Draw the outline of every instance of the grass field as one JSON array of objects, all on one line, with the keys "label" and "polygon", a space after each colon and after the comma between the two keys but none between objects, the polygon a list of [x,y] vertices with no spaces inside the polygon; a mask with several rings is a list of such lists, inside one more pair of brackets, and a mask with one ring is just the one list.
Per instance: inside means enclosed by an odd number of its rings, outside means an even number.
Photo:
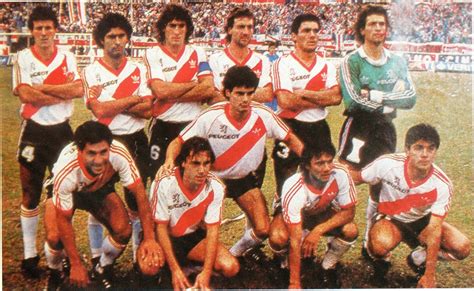
[{"label": "grass field", "polygon": [[[450,212],[447,221],[458,227],[472,239],[474,238],[473,200],[473,156],[472,103],[472,74],[450,74],[419,72],[412,73],[417,89],[418,101],[414,109],[409,111],[400,111],[395,123],[398,131],[398,150],[402,150],[403,135],[409,127],[420,122],[428,122],[437,127],[441,136],[441,146],[438,154],[437,163],[453,181],[455,190]],[[21,193],[16,152],[20,126],[19,107],[19,99],[11,95],[11,68],[0,67],[0,94],[2,98],[2,126],[1,130],[2,144],[2,196],[3,288],[8,289],[35,289],[44,288],[46,281],[46,274],[38,281],[24,279],[19,271],[19,267],[23,254],[21,231],[19,216]],[[217,288],[287,288],[285,276],[273,270],[265,259],[263,264],[243,268],[237,278],[226,280],[215,278],[212,285]],[[472,255],[463,261],[449,263],[439,261],[437,269],[438,287],[449,288],[459,288],[474,287],[474,261]],[[360,238],[356,245],[345,255],[340,272],[343,288],[374,288],[369,281],[370,274],[368,264],[360,258]],[[408,288],[416,286],[413,281],[414,273],[406,266],[405,258],[409,250],[404,244],[394,251],[392,259],[392,267],[388,275],[389,285],[385,288]],[[78,211],[74,221],[80,253],[89,255],[87,243],[86,215]],[[241,236],[244,220],[221,227],[221,239],[228,247]],[[337,143],[337,136],[343,120],[343,105],[330,109],[331,113],[328,119],[332,131],[333,141]],[[362,234],[364,228],[364,217],[367,194],[367,187],[358,186],[359,203],[357,208],[356,221]],[[263,189],[270,208],[274,191],[273,166],[268,162],[266,178]],[[318,288],[318,268],[307,267],[303,272],[303,287],[308,288]],[[116,265],[117,275],[127,280],[127,273],[132,267],[129,247]],[[71,121],[74,128],[91,117],[85,109],[82,100],[76,100],[74,116]],[[37,247],[42,257],[40,265],[46,268],[43,250],[43,230],[40,222]],[[229,217],[239,213],[235,203],[227,199],[225,206],[224,216]],[[266,246],[264,250],[271,258],[270,252]],[[320,243],[321,255],[324,243]],[[124,280],[124,286],[130,286]]]}]

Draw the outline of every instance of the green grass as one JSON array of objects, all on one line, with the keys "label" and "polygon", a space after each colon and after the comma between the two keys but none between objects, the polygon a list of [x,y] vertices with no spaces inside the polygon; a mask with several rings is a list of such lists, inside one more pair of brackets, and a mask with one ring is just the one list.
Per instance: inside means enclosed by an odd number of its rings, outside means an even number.
[{"label": "green grass", "polygon": [[[398,151],[402,150],[403,135],[409,127],[420,122],[428,122],[437,127],[441,136],[441,147],[438,154],[437,163],[453,181],[455,190],[450,212],[447,221],[458,227],[470,238],[474,238],[473,210],[473,148],[471,75],[467,74],[418,73],[412,73],[417,89],[418,101],[414,109],[407,111],[399,111],[398,117],[395,121],[398,133]],[[25,280],[19,272],[19,267],[23,254],[23,247],[19,217],[19,208],[21,200],[21,192],[16,154],[20,123],[19,111],[19,99],[11,94],[11,68],[0,67],[0,91],[2,98],[2,198],[3,286],[8,289],[42,288],[46,281],[45,275],[41,281]],[[437,269],[438,287],[449,288],[455,287],[460,288],[474,286],[474,262],[472,255],[463,261],[449,263],[439,261]],[[367,271],[367,265],[360,257],[360,238],[356,245],[343,258],[344,269],[341,273],[344,288],[356,287],[363,288],[371,288]],[[413,287],[406,283],[405,276],[414,276],[405,263],[405,257],[409,251],[406,246],[402,245],[394,251],[392,260],[393,266],[389,274],[390,287]],[[74,221],[80,253],[88,254],[86,223],[86,214],[79,212]],[[241,236],[244,220],[224,226],[221,230],[221,241],[229,246]],[[333,141],[337,144],[339,131],[343,120],[342,105],[330,109],[328,120],[332,131]],[[367,186],[358,186],[359,201],[356,218],[361,234],[364,229],[365,221],[364,217],[367,195]],[[269,161],[263,191],[267,199],[270,208],[274,191],[273,166]],[[91,117],[85,108],[82,100],[76,100],[74,116],[71,121],[73,128]],[[122,274],[131,268],[131,256],[129,247],[118,262],[117,267]],[[225,205],[224,217],[230,217],[240,212],[234,202],[227,198]],[[40,222],[37,248],[43,257],[43,229]],[[41,267],[46,267],[44,256],[41,261]],[[261,287],[273,287],[269,285],[255,285]],[[270,254],[267,246],[264,251]],[[246,286],[244,277],[242,287]],[[271,143],[267,151],[271,152]],[[323,242],[320,247],[322,252]]]}]

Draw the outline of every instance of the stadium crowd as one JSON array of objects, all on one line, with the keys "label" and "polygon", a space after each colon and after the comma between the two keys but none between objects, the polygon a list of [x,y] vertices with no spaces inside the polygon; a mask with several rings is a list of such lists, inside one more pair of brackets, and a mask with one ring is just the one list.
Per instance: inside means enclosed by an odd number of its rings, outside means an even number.
[{"label": "stadium crowd", "polygon": [[[420,4],[415,6],[411,3],[404,2],[390,4],[389,10],[392,23],[397,29],[391,31],[390,40],[415,42],[471,43],[472,18],[472,3],[430,4]],[[323,25],[321,33],[338,35],[343,34],[345,39],[354,39],[352,28],[356,15],[351,12],[360,8],[360,4],[350,4],[329,5],[323,4],[317,6],[301,4],[277,5],[260,5],[252,7],[256,15],[255,34],[266,34],[279,38],[290,35],[290,23],[295,16],[304,12],[311,12],[319,16],[322,20]],[[86,3],[86,16],[88,21],[84,25],[77,21],[70,21],[66,3],[60,15],[60,32],[70,32],[79,33],[92,32],[93,28],[106,12],[115,12],[124,13],[127,18],[131,20],[135,36],[155,36],[155,24],[163,7],[161,3],[136,3],[131,10],[130,4],[120,3]],[[193,38],[218,39],[223,32],[225,16],[234,8],[236,4],[212,3],[198,3],[185,6],[192,12],[195,29]],[[26,32],[26,18],[31,4],[15,3],[3,3],[0,12],[0,32]],[[52,8],[59,10],[58,3]]]}]

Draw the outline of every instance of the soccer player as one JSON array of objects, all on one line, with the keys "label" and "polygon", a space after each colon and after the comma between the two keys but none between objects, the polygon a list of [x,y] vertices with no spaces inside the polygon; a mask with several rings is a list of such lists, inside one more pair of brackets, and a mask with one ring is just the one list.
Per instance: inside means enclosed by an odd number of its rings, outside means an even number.
[{"label": "soccer player", "polygon": [[20,215],[24,247],[24,258],[21,263],[21,269],[26,276],[37,278],[41,275],[38,266],[39,258],[36,247],[36,236],[39,218],[39,205],[46,168],[50,171],[62,148],[72,140],[73,133],[69,123],[73,110],[72,99],[82,97],[83,93],[83,88],[78,75],[75,57],[72,53],[65,51],[59,51],[55,44],[55,35],[59,26],[57,16],[50,8],[43,6],[36,6],[28,18],[28,27],[33,38],[34,45],[18,53],[18,57],[13,69],[13,94],[19,97],[21,102],[20,113],[23,119],[17,156],[20,166],[20,177],[22,189],[22,198]]},{"label": "soccer player", "polygon": [[[147,85],[146,70],[145,66],[130,60],[126,57],[125,46],[130,40],[132,33],[132,27],[128,21],[123,15],[116,13],[108,13],[100,20],[93,33],[94,39],[98,46],[103,49],[105,55],[85,68],[83,72],[83,79],[85,91],[85,100],[87,108],[91,110],[94,119],[108,126],[112,133],[114,139],[119,141],[125,145],[135,162],[145,187],[148,167],[148,139],[144,131],[145,122],[151,115],[152,94]],[[140,221],[137,215],[137,205],[134,197],[126,187],[124,191],[125,199],[129,208],[133,227],[132,243],[134,263],[136,259],[136,251],[140,242],[139,235],[141,230]],[[100,224],[93,216],[89,216],[89,236],[93,262],[97,261],[101,253],[102,233],[102,228]]]},{"label": "soccer player", "polygon": [[450,261],[464,259],[469,255],[471,246],[469,239],[455,227],[444,221],[449,209],[453,193],[453,187],[451,181],[441,169],[433,163],[440,145],[440,138],[435,128],[427,124],[419,124],[410,128],[406,134],[405,141],[405,153],[383,155],[359,171],[352,171],[355,183],[364,182],[373,185],[381,182],[380,198],[375,215],[371,217],[372,225],[368,235],[367,248],[368,254],[374,259],[375,279],[384,284],[384,277],[390,265],[388,259],[392,250],[403,241],[414,250],[407,256],[407,261],[410,267],[419,273],[418,287],[436,288],[436,271],[437,258]]},{"label": "soccer player", "polygon": [[335,149],[332,143],[317,143],[311,147],[305,147],[301,159],[300,171],[296,173],[285,181],[281,198],[283,203],[276,209],[269,237],[269,245],[285,264],[289,258],[290,277],[289,288],[301,289],[300,275],[301,257],[308,258],[316,255],[319,242],[322,236],[328,236],[328,248],[322,261],[322,267],[324,271],[324,279],[330,288],[340,288],[336,272],[336,267],[343,254],[354,244],[358,234],[357,227],[354,222],[356,203],[356,191],[351,177],[347,169],[342,165],[334,162]]},{"label": "soccer player", "polygon": [[171,144],[166,154],[164,169],[169,171],[174,165],[174,161],[182,146],[183,142],[194,136],[198,136],[208,139],[216,156],[216,160],[212,168],[217,177],[223,179],[227,192],[227,196],[235,200],[249,220],[243,237],[229,250],[235,257],[241,256],[248,250],[258,245],[268,236],[269,226],[269,217],[264,196],[260,189],[264,179],[266,162],[265,145],[267,138],[278,138],[287,142],[288,146],[298,154],[302,153],[303,145],[300,141],[289,129],[268,107],[252,101],[259,81],[255,73],[247,66],[236,66],[228,69],[223,82],[225,95],[228,101],[215,104],[202,113],[198,118],[182,131],[178,137]]},{"label": "soccer player", "polygon": [[[386,10],[379,6],[367,6],[359,15],[354,27],[356,38],[362,44],[357,50],[345,57],[340,67],[340,80],[344,104],[346,109],[344,113],[347,117],[341,129],[339,139],[339,161],[358,171],[381,155],[394,152],[396,145],[396,131],[392,121],[396,115],[396,109],[409,109],[413,107],[416,101],[415,90],[406,65],[403,59],[384,48],[387,33],[390,26]],[[371,218],[375,211],[380,185],[371,185],[366,216],[368,223],[364,237],[365,242],[370,226]],[[366,243],[364,242],[362,252],[365,256]]]},{"label": "soccer player", "polygon": [[144,59],[148,72],[148,83],[156,99],[153,105],[153,118],[149,129],[150,139],[149,155],[151,164],[149,174],[152,179],[160,166],[164,163],[166,151],[170,142],[177,137],[181,130],[199,115],[201,111],[201,103],[208,99],[212,99],[215,94],[213,87],[213,81],[206,55],[203,49],[188,44],[189,39],[193,32],[194,28],[189,11],[180,5],[168,4],[163,10],[158,20],[157,25],[160,46],[147,50]]},{"label": "soccer player", "polygon": [[226,99],[222,92],[223,86],[223,79],[228,69],[233,66],[249,66],[259,79],[258,87],[255,93],[254,101],[261,102],[271,102],[273,98],[273,92],[270,75],[270,63],[266,57],[259,53],[253,51],[248,47],[253,35],[255,20],[253,13],[247,8],[235,8],[228,16],[224,29],[226,33],[226,39],[228,46],[222,51],[217,52],[210,56],[209,62],[214,78],[214,86],[219,92],[219,98],[213,101]]},{"label": "soccer player", "polygon": [[71,268],[69,278],[70,283],[77,287],[86,287],[89,282],[87,270],[83,264],[75,242],[75,235],[72,223],[72,219],[76,209],[81,209],[88,212],[108,229],[109,233],[103,240],[100,260],[93,267],[93,273],[102,288],[113,288],[113,264],[125,248],[131,236],[132,229],[128,214],[123,202],[114,189],[114,184],[119,180],[134,195],[138,208],[138,213],[143,229],[142,253],[136,255],[142,257],[151,256],[150,263],[161,267],[164,263],[164,257],[160,246],[155,240],[155,235],[150,205],[138,170],[126,147],[119,142],[113,139],[110,129],[104,124],[94,121],[87,121],[76,129],[74,136],[74,142],[66,146],[62,151],[53,169],[53,178],[52,199],[48,199],[48,205],[53,206],[47,209],[46,229],[47,239],[45,250],[48,266],[57,274],[61,272],[60,264],[63,254],[62,249],[64,248],[70,260]]},{"label": "soccer player", "polygon": [[225,187],[220,180],[210,173],[211,166],[216,159],[208,140],[198,137],[193,137],[185,142],[175,162],[176,166],[169,175],[156,178],[151,187],[151,201],[159,241],[163,248],[172,276],[172,284],[175,291],[192,287],[182,269],[187,260],[205,263],[192,288],[210,290],[210,280],[213,270],[220,271],[225,277],[231,277],[237,274],[239,270],[239,263],[218,240],[219,230],[225,192]]},{"label": "soccer player", "polygon": [[[318,33],[321,27],[319,18],[312,14],[300,14],[294,20],[291,27],[291,36],[295,46],[295,50],[289,54],[282,56],[273,66],[272,75],[273,85],[279,108],[277,113],[302,141],[306,147],[321,142],[327,143],[331,141],[330,129],[325,119],[328,113],[326,107],[340,104],[341,100],[340,90],[337,80],[337,73],[335,67],[324,59],[315,53],[318,42]],[[294,174],[300,161],[297,155],[289,149],[285,141],[277,140],[273,150],[273,154],[277,191],[276,204],[278,202],[283,184],[288,177]]]}]

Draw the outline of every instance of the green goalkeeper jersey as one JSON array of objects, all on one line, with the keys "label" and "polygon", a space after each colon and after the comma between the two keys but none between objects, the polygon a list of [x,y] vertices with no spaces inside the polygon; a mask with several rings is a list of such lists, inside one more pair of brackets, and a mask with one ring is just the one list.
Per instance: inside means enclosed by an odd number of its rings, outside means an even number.
[{"label": "green goalkeeper jersey", "polygon": [[[416,94],[405,60],[401,57],[396,55],[385,49],[381,60],[375,61],[368,57],[361,46],[355,51],[346,56],[340,66],[340,80],[343,99],[347,114],[356,111],[378,112],[388,114],[394,118],[397,108],[405,109],[409,109],[413,107],[416,101]],[[369,97],[360,92],[367,90]]]}]

